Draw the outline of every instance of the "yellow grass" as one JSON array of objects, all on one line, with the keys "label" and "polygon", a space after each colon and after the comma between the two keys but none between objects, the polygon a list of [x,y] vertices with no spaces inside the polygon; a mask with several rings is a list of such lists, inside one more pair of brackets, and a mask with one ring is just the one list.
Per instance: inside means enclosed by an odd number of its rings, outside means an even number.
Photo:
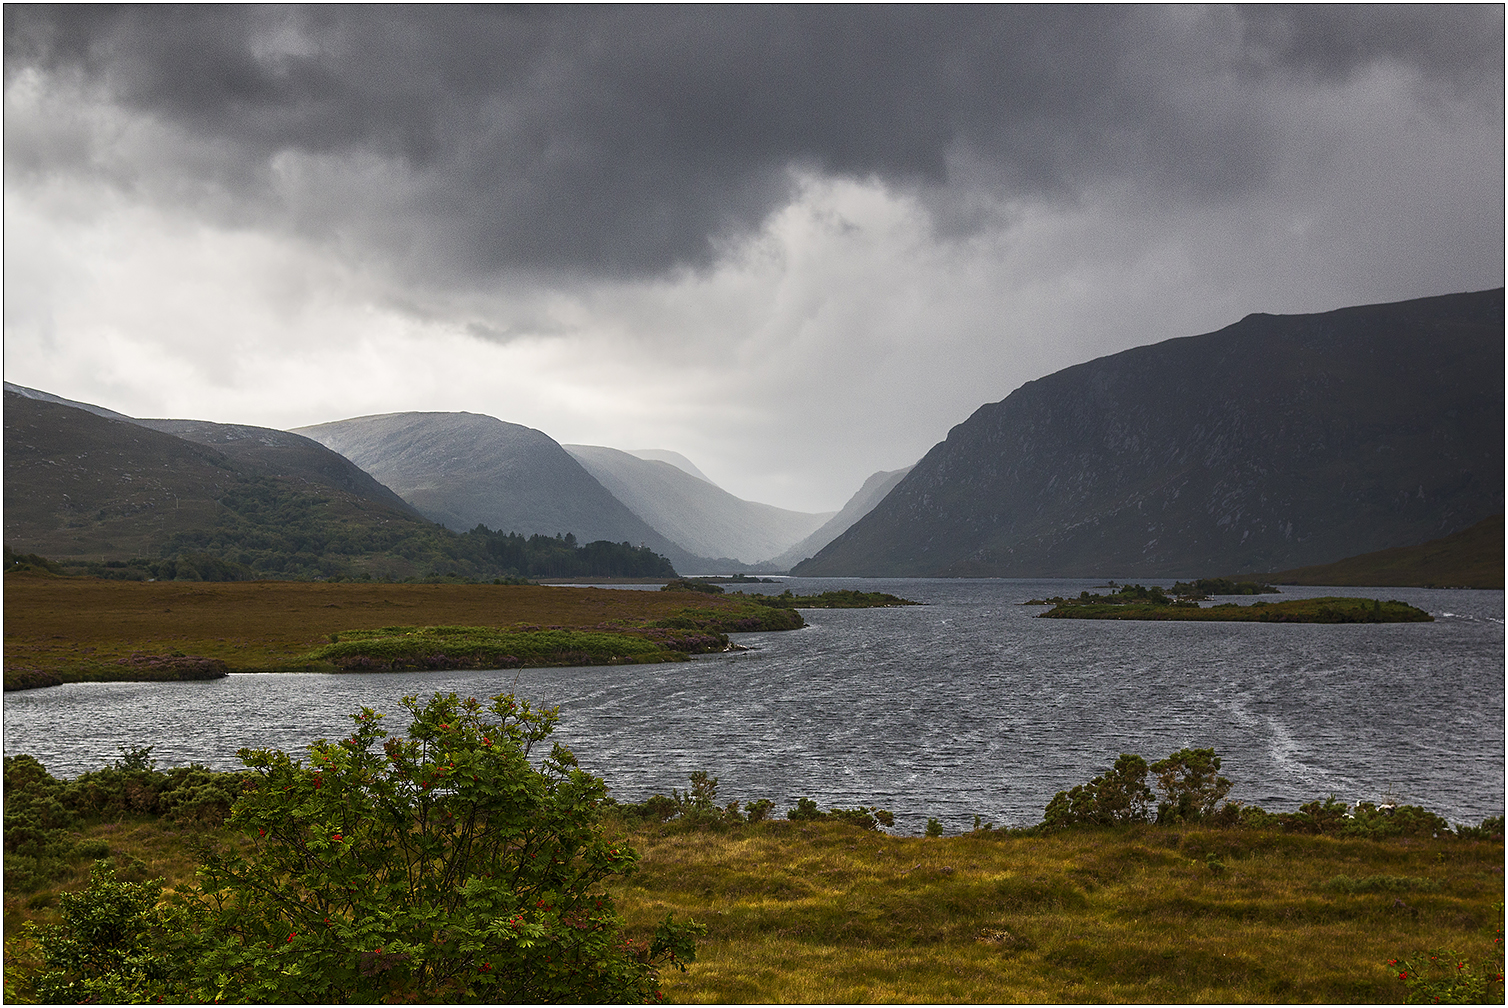
[{"label": "yellow grass", "polygon": [[[1386,962],[1419,949],[1447,946],[1476,957],[1491,955],[1503,883],[1501,843],[1420,840],[1362,841],[1248,832],[1143,827],[1042,838],[1000,837],[986,833],[939,839],[890,838],[845,826],[774,823],[743,835],[643,833],[643,870],[617,891],[627,919],[644,928],[667,912],[696,918],[710,928],[696,965],[665,982],[666,998],[679,1002],[1400,1002],[1405,991]],[[1426,879],[1436,890],[1346,893],[1330,884],[1337,876],[1378,877]],[[1226,866],[1217,872],[1207,862],[1211,852]]]}]

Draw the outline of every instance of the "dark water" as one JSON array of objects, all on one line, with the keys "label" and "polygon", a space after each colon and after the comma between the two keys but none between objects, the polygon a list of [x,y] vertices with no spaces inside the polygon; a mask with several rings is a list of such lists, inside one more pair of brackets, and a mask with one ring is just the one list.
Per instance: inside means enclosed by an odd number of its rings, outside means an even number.
[{"label": "dark water", "polygon": [[1348,801],[1390,798],[1423,805],[1456,822],[1476,822],[1504,811],[1504,596],[1501,591],[1286,589],[1282,598],[1343,594],[1399,598],[1432,612],[1436,623],[1390,625],[1193,624],[1039,620],[1020,600],[1093,587],[1092,581],[799,579],[799,593],[846,587],[888,591],[930,604],[906,609],[805,611],[808,629],[735,637],[748,651],[659,666],[382,675],[239,674],[210,683],[82,684],[5,695],[5,752],[30,752],[60,776],[94,769],[117,757],[119,746],[152,745],[161,766],[196,762],[233,769],[239,746],[300,748],[316,737],[344,734],[360,705],[394,712],[398,696],[442,690],[481,697],[504,691],[562,707],[560,738],[625,801],[686,785],[689,772],[703,769],[720,778],[722,799],[774,798],[783,809],[805,795],[827,805],[876,805],[896,811],[898,830],[915,833],[934,815],[952,830],[969,827],[975,814],[998,824],[1034,824],[1054,792],[1085,781],[1126,751],[1154,759],[1185,746],[1216,748],[1236,799],[1279,811],[1331,794]]}]

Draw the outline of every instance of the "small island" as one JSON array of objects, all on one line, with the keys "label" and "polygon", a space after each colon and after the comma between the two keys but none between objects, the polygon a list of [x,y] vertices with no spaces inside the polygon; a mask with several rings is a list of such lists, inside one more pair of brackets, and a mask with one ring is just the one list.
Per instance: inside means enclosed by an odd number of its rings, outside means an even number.
[{"label": "small island", "polygon": [[1434,621],[1429,613],[1400,601],[1347,597],[1324,597],[1271,603],[1257,602],[1247,605],[1226,603],[1204,608],[1188,598],[1169,597],[1162,588],[1135,585],[1122,587],[1116,594],[1094,595],[1084,591],[1077,599],[1050,599],[1036,604],[1053,604],[1053,609],[1041,614],[1041,618],[1074,619],[1157,620],[1287,623],[1393,623]]}]

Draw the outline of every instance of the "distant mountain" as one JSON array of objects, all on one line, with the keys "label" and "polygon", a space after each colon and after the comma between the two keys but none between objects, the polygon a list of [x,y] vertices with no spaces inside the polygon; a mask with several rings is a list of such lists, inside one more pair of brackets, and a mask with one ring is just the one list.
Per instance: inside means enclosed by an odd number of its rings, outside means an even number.
[{"label": "distant mountain", "polygon": [[914,467],[909,466],[898,470],[878,472],[870,476],[839,512],[814,532],[770,561],[775,569],[787,569],[814,555],[872,510]]},{"label": "distant mountain", "polygon": [[1499,515],[1484,520],[1463,531],[1418,545],[1394,548],[1349,558],[1330,564],[1307,567],[1262,575],[1263,580],[1284,585],[1395,587],[1448,587],[1490,589],[1503,589],[1505,582],[1504,552],[1505,548],[1504,516]]},{"label": "distant mountain", "polygon": [[695,477],[710,484],[717,485],[683,455],[673,451],[661,449],[637,449],[626,451],[632,456],[645,460],[666,462]]},{"label": "distant mountain", "polygon": [[549,535],[572,533],[580,543],[603,540],[644,545],[665,556],[681,571],[696,567],[695,558],[648,525],[608,491],[559,444],[540,431],[480,414],[408,412],[355,418],[295,429],[356,463],[426,517],[458,532],[483,524],[496,531]]},{"label": "distant mountain", "polygon": [[765,561],[802,539],[832,517],[832,513],[814,514],[792,511],[761,503],[745,501],[666,461],[648,460],[612,448],[580,445],[562,446],[613,495],[649,525],[688,552],[705,557],[733,558],[747,565]]},{"label": "distant mountain", "polygon": [[1215,333],[1172,340],[1106,357],[1027,383],[1000,402],[983,406],[933,448],[876,508],[793,573],[804,575],[1186,577],[1306,566],[1448,535],[1504,510],[1504,301],[1499,289],[1297,316],[1252,315]]}]

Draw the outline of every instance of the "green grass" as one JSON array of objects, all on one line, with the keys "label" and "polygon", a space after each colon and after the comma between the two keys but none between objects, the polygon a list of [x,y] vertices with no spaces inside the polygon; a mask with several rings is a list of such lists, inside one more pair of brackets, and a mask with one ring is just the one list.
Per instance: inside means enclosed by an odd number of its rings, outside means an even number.
[{"label": "green grass", "polygon": [[[344,671],[391,671],[416,668],[508,668],[553,665],[570,666],[643,663],[686,660],[687,650],[667,648],[666,643],[628,634],[596,631],[540,630],[509,630],[474,626],[398,627],[349,631],[336,635],[337,640],[304,656],[311,665],[329,664]],[[720,649],[727,638],[708,636],[705,650]]]}]

